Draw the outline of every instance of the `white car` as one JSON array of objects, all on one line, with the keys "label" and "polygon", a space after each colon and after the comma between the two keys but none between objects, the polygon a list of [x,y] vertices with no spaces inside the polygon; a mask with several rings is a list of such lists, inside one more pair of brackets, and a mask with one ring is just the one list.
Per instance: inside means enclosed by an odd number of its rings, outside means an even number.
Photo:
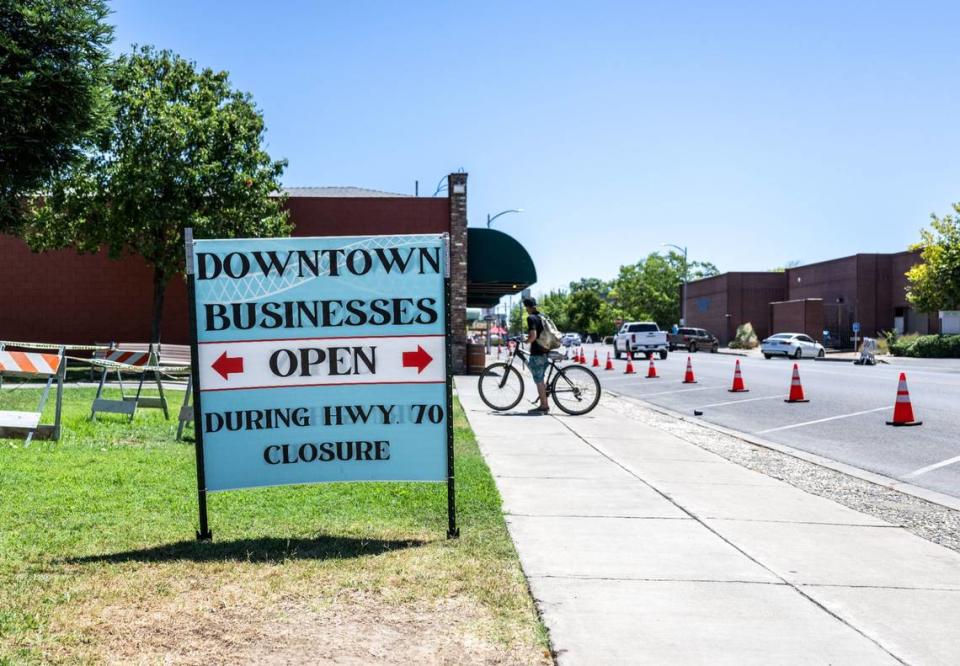
[{"label": "white car", "polygon": [[775,355],[781,355],[795,359],[821,357],[825,355],[824,347],[807,335],[799,333],[779,333],[764,339],[761,343],[761,351],[765,358],[769,359]]},{"label": "white car", "polygon": [[579,346],[582,344],[581,336],[577,333],[568,332],[563,335],[561,339],[561,342],[564,347]]}]

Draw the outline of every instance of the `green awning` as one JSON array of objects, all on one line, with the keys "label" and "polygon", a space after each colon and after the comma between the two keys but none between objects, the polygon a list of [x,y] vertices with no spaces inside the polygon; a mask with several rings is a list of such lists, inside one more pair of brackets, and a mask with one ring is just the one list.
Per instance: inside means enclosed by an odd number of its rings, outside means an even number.
[{"label": "green awning", "polygon": [[533,262],[525,248],[511,236],[498,230],[471,226],[468,230],[468,268],[467,307],[493,307],[503,295],[518,293],[536,282],[537,278]]}]

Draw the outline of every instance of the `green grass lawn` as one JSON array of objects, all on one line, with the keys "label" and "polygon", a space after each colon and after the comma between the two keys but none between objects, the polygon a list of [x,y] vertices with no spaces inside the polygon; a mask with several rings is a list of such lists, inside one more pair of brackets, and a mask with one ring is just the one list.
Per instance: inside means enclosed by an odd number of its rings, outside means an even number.
[{"label": "green grass lawn", "polygon": [[[549,662],[545,632],[536,615],[501,513],[499,495],[459,405],[455,409],[457,499],[462,538],[446,540],[445,486],[437,484],[334,484],[246,490],[211,494],[209,506],[213,543],[194,541],[197,518],[194,449],[189,442],[174,442],[176,420],[165,421],[157,410],[140,410],[133,423],[109,414],[93,424],[87,420],[93,389],[66,389],[61,441],[57,442],[0,439],[0,664],[137,662],[210,663],[259,660],[277,654],[306,661],[324,654],[374,660],[383,649],[396,663],[433,657],[449,661],[526,663]],[[33,409],[40,392],[32,388],[0,392],[0,409]],[[171,392],[171,402],[179,405],[183,393]]]}]

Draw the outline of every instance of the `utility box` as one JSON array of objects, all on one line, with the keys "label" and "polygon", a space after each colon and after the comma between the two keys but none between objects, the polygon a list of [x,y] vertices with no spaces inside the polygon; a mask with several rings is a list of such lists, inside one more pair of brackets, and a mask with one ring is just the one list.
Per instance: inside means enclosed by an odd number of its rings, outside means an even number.
[{"label": "utility box", "polygon": [[951,311],[939,311],[940,321],[940,333],[945,335],[950,334],[960,334],[960,311],[955,310]]}]

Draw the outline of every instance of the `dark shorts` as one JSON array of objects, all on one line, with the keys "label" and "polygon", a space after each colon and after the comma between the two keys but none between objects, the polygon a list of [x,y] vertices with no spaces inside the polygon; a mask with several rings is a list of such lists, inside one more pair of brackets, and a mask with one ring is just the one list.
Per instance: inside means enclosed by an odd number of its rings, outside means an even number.
[{"label": "dark shorts", "polygon": [[544,382],[545,373],[548,365],[548,357],[545,355],[530,355],[528,359],[528,366],[533,378],[534,382],[539,384]]}]

